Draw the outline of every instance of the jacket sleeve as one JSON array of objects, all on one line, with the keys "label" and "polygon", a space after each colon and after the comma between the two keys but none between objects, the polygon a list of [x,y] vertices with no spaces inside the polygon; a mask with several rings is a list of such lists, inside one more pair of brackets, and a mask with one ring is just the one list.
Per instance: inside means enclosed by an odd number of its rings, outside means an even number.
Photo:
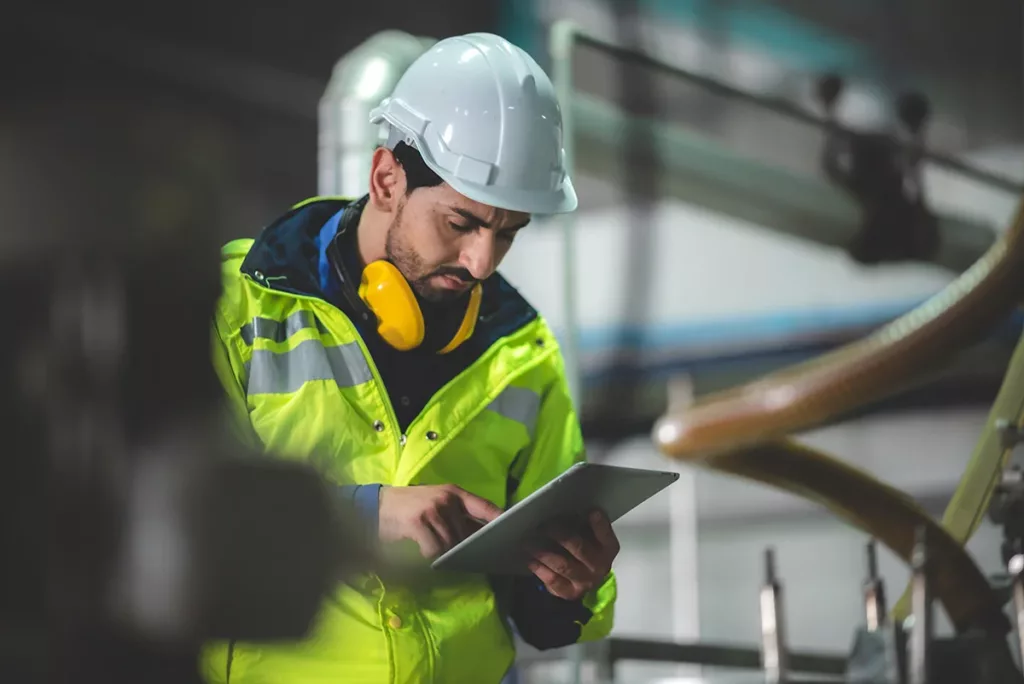
[{"label": "jacket sleeve", "polygon": [[215,317],[211,332],[211,356],[214,371],[224,392],[224,409],[231,431],[245,446],[257,450],[261,448],[260,442],[253,429],[250,422],[245,391],[246,381],[246,365],[248,361],[244,353],[237,345],[224,320],[218,312]]},{"label": "jacket sleeve", "polygon": [[[243,330],[244,324],[231,318],[229,304],[233,292],[226,292],[217,306],[211,328],[211,351],[213,368],[224,391],[225,409],[230,429],[243,445],[255,451],[263,451],[263,446],[250,421],[246,396],[248,367],[252,357],[251,340],[247,341]],[[364,485],[339,485],[337,489],[340,500],[354,508],[360,516],[368,531],[376,535],[378,524],[378,510],[379,484]]]},{"label": "jacket sleeve", "polygon": [[[604,582],[579,601],[567,601],[551,595],[535,577],[516,578],[511,592],[509,613],[521,638],[538,649],[556,648],[579,642],[597,640],[606,637],[612,630],[617,589],[614,573],[610,573]],[[552,377],[541,400],[531,446],[518,457],[511,471],[509,505],[515,504],[578,462],[585,461],[585,450],[578,418],[571,399],[561,357],[556,353],[550,368]]]}]

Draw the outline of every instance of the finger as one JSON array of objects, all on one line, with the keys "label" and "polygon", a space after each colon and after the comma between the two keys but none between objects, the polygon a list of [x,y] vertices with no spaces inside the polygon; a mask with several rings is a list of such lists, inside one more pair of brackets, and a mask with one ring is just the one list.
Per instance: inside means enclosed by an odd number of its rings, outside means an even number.
[{"label": "finger", "polygon": [[551,538],[555,541],[570,555],[586,568],[591,575],[599,573],[604,554],[602,548],[582,535],[573,533],[563,525],[554,525],[550,532]]},{"label": "finger", "polygon": [[452,526],[443,511],[431,510],[423,514],[423,524],[429,528],[445,550],[449,548],[459,541],[458,530]]},{"label": "finger", "polygon": [[617,555],[620,549],[620,544],[608,518],[602,511],[593,511],[589,517],[592,532],[597,543],[613,557]]},{"label": "finger", "polygon": [[585,592],[581,591],[572,581],[557,573],[543,563],[537,560],[529,561],[528,567],[531,571],[544,585],[548,592],[557,597],[567,600],[576,600],[582,596]]},{"label": "finger", "polygon": [[492,502],[460,489],[458,495],[467,513],[474,518],[483,521],[489,522],[500,516],[504,512]]},{"label": "finger", "polygon": [[456,544],[470,535],[476,527],[461,506],[448,506],[441,509],[439,515],[443,517],[444,521],[451,533],[451,545]]},{"label": "finger", "polygon": [[425,524],[423,525],[416,525],[413,529],[410,536],[419,546],[421,554],[424,558],[431,559],[435,558],[440,555],[443,549],[443,542],[431,526]]},{"label": "finger", "polygon": [[531,553],[533,560],[541,563],[555,573],[573,583],[585,583],[591,580],[592,574],[590,570],[577,559],[561,552],[542,549],[533,549]]}]

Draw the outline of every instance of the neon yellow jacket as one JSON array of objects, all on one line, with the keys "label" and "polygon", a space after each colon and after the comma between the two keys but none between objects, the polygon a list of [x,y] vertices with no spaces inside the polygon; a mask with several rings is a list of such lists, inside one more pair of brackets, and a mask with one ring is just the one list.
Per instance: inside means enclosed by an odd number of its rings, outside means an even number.
[{"label": "neon yellow jacket", "polygon": [[[585,457],[578,421],[569,395],[557,342],[544,319],[534,314],[489,344],[475,361],[438,391],[402,434],[373,359],[351,319],[325,297],[317,276],[317,253],[324,226],[346,206],[346,200],[318,198],[298,205],[264,230],[259,238],[232,241],[222,251],[223,291],[214,315],[213,362],[239,424],[266,449],[279,457],[310,460],[328,480],[341,485],[380,483],[393,486],[451,483],[507,508]],[[306,640],[285,644],[211,643],[204,651],[200,670],[210,684],[288,684],[444,682],[498,683],[514,660],[513,625],[488,576],[435,573],[409,587],[385,582],[377,575],[360,576],[337,586],[325,601]],[[588,594],[572,623],[570,642],[604,638],[611,630],[616,587],[613,573],[602,586]],[[527,641],[546,648],[544,634],[558,619],[524,607],[514,627]],[[497,274],[485,284],[484,305],[495,290],[515,293]]]}]

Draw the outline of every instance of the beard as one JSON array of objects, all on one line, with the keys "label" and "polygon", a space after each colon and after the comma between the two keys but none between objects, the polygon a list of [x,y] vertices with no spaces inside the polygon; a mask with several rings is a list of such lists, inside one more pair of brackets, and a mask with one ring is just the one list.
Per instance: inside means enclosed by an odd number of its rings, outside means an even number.
[{"label": "beard", "polygon": [[410,246],[405,238],[406,231],[402,220],[405,203],[403,198],[388,230],[385,242],[385,257],[401,272],[417,295],[425,301],[436,304],[445,304],[459,300],[465,293],[437,287],[430,282],[431,278],[440,275],[450,275],[466,281],[475,281],[466,269],[455,267],[442,267],[432,270],[427,268],[420,256]]}]

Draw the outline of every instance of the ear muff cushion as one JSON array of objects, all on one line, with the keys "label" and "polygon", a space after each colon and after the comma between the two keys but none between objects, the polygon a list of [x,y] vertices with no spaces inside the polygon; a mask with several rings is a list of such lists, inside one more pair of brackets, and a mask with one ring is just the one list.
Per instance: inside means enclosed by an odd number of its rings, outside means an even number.
[{"label": "ear muff cushion", "polygon": [[439,351],[440,354],[447,354],[456,348],[460,345],[473,334],[478,317],[482,298],[482,286],[478,283],[471,290],[469,302],[466,308],[466,311],[459,328],[451,340],[444,348]]},{"label": "ear muff cushion", "polygon": [[393,347],[402,351],[407,351],[417,347],[422,343],[425,332],[424,318],[409,283],[395,266],[389,262],[381,260],[370,263],[364,268],[358,292],[359,296],[377,317],[378,322],[377,331],[380,336]]}]

